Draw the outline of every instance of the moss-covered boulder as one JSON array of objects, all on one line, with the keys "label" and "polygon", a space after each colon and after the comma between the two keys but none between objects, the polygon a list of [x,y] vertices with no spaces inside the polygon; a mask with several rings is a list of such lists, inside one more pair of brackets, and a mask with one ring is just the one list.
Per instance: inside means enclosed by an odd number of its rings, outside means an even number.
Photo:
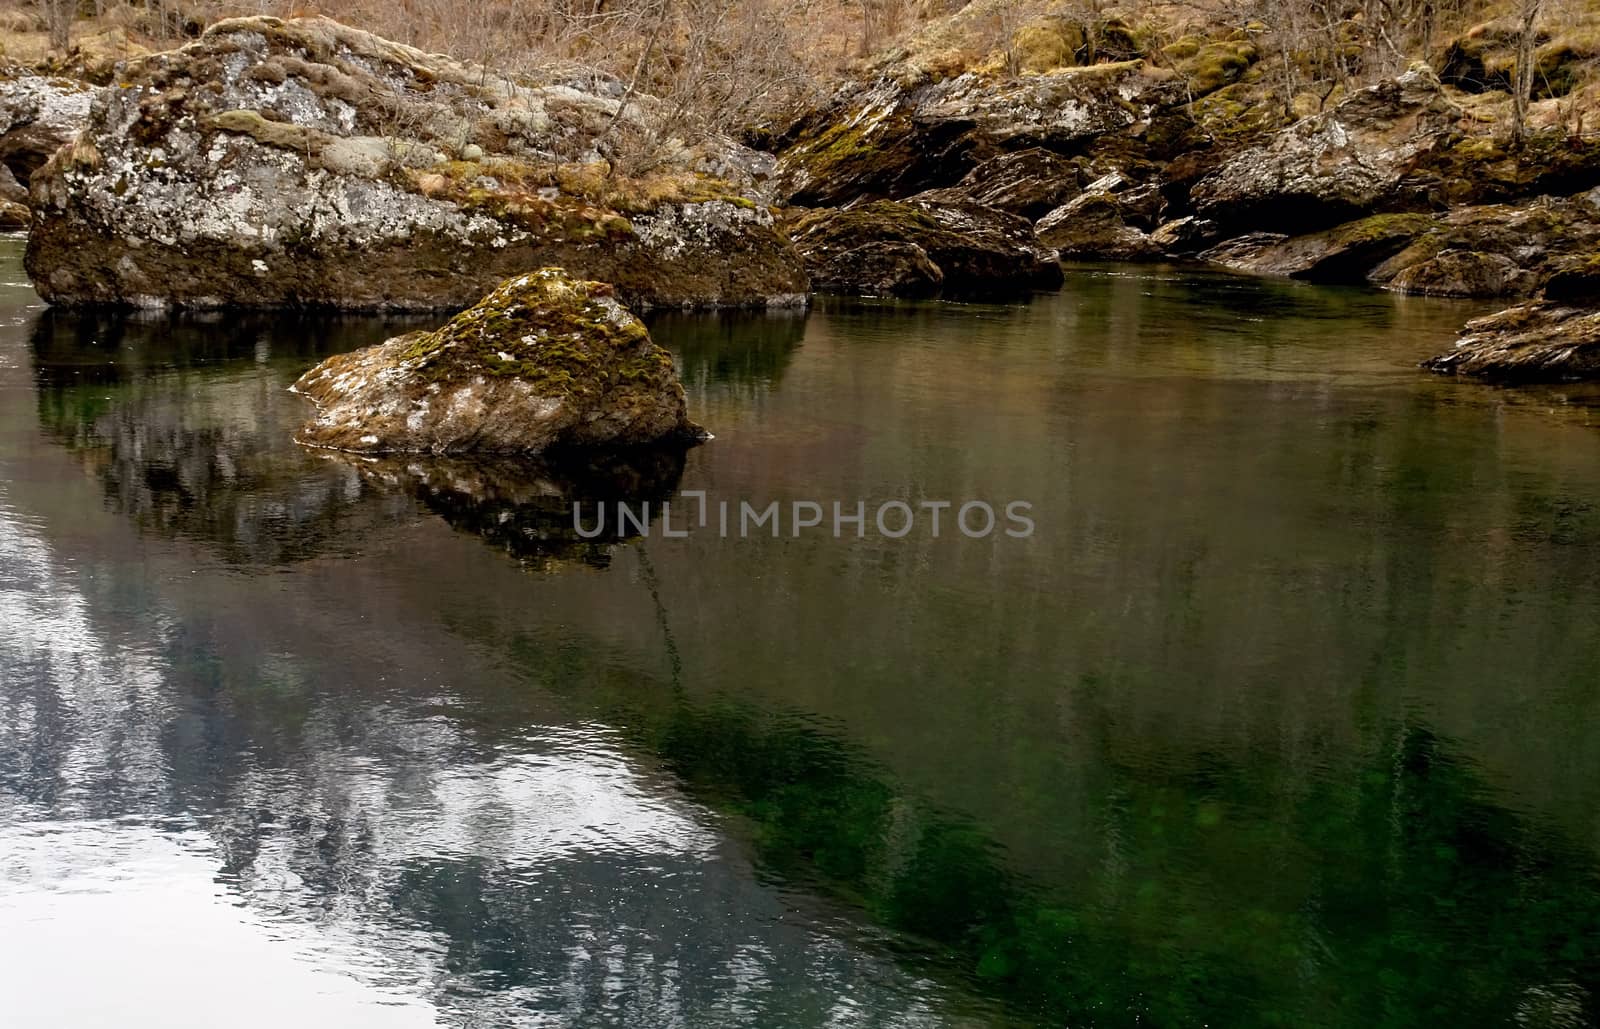
[{"label": "moss-covered boulder", "polygon": [[510,275],[549,264],[616,285],[619,297],[635,308],[803,304],[807,284],[798,258],[776,229],[763,184],[772,160],[720,137],[689,144],[674,135],[665,105],[597,72],[568,68],[520,79],[420,51],[326,19],[253,17],[218,22],[192,44],[128,62],[93,102],[84,132],[35,174],[31,189],[37,217],[26,260],[38,290],[52,303],[445,310],[467,306]]},{"label": "moss-covered boulder", "polygon": [[359,453],[401,453],[527,455],[565,447],[620,447],[702,437],[704,433],[688,419],[685,395],[669,355],[653,343],[646,328],[617,300],[610,285],[572,278],[559,268],[544,268],[509,280],[438,330],[405,334],[377,346],[330,358],[303,375],[292,388],[317,403],[318,412],[297,437],[307,445]]},{"label": "moss-covered boulder", "polygon": [[[1437,218],[1404,247],[1371,270],[1367,280],[1395,291],[1461,297],[1523,297],[1535,295],[1559,268],[1575,266],[1600,247],[1600,195],[1581,194],[1573,197],[1543,197],[1523,203],[1458,207]],[[1412,216],[1385,216],[1391,221]]]},{"label": "moss-covered boulder", "polygon": [[1509,383],[1573,381],[1600,377],[1600,309],[1547,302],[1520,305],[1467,323],[1452,351],[1426,361],[1423,366],[1440,373],[1470,376],[1488,381]]},{"label": "moss-covered boulder", "polygon": [[808,212],[797,220],[791,232],[816,289],[833,292],[924,297],[936,293],[966,296],[1004,296],[1060,286],[1063,275],[1052,251],[1040,244],[1028,220],[980,205],[943,203],[933,199],[915,198],[907,201],[873,201],[843,209]]}]

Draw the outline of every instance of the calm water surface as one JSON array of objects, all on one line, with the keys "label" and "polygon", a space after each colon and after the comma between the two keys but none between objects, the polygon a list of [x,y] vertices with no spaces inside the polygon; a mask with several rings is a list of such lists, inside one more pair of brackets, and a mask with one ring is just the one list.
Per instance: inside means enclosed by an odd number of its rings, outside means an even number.
[{"label": "calm water surface", "polygon": [[[680,361],[694,413],[718,438],[676,460],[523,468],[353,462],[299,450],[289,436],[308,410],[283,388],[320,356],[385,339],[399,322],[50,315],[25,285],[13,242],[0,253],[0,932],[0,1022],[7,1026],[1193,1026],[1587,1026],[1600,1019],[1600,403],[1583,389],[1501,392],[1414,372],[1474,309],[1457,304],[1166,270],[1076,269],[1062,293],[1015,306],[825,302],[807,318],[661,318],[652,328]],[[735,501],[1031,500],[1038,529],[1030,539],[763,537],[579,541],[570,531],[569,498],[666,498],[688,489]]]}]

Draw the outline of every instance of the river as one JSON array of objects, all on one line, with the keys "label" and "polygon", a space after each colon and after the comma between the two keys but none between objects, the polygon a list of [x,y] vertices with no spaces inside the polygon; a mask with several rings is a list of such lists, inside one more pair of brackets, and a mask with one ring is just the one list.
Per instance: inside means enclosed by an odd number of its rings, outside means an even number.
[{"label": "river", "polygon": [[[1508,392],[1426,375],[1415,362],[1447,346],[1472,305],[1168,268],[1073,267],[1062,292],[1011,305],[822,300],[807,316],[658,316],[651,330],[679,361],[693,416],[717,438],[661,465],[562,469],[358,462],[300,449],[291,436],[309,410],[285,388],[316,360],[419,324],[368,318],[52,314],[27,287],[14,240],[0,256],[0,1002],[5,1026],[382,1026],[1593,1025],[1600,1006],[1600,392],[1579,386]],[[568,516],[572,497],[656,504],[644,535],[581,539]],[[956,509],[1023,502],[1031,532],[960,532]],[[781,527],[718,526],[715,507],[777,501]],[[823,524],[794,531],[795,504],[816,504]],[[832,504],[867,520],[832,532]]]}]

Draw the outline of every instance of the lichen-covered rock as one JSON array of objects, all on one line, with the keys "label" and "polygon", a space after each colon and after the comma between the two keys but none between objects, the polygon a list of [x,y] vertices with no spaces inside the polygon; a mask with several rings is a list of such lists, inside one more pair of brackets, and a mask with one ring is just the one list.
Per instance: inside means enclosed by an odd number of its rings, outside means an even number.
[{"label": "lichen-covered rock", "polygon": [[1190,193],[1197,214],[1227,227],[1297,232],[1314,230],[1377,211],[1413,204],[1415,199],[1403,195],[1402,183],[1427,153],[1448,143],[1461,112],[1443,95],[1438,80],[1426,66],[1418,64],[1397,78],[1356,92],[1328,112],[1304,118],[1277,133],[1266,144],[1241,151],[1195,185]]},{"label": "lichen-covered rock", "polygon": [[1517,306],[1467,323],[1453,350],[1424,362],[1424,367],[1443,373],[1464,375],[1497,382],[1567,381],[1600,377],[1600,309],[1545,302]]},{"label": "lichen-covered rock", "polygon": [[797,220],[791,232],[816,289],[838,292],[920,296],[941,292],[953,295],[1011,295],[1059,286],[1063,275],[1052,251],[1040,245],[1027,219],[978,205],[941,203],[934,199],[914,198],[907,201],[874,201],[842,209],[810,212]]},{"label": "lichen-covered rock", "polygon": [[33,174],[63,146],[73,140],[87,123],[94,90],[83,83],[63,78],[32,75],[22,75],[11,78],[0,78],[0,162],[8,178],[26,188]]},{"label": "lichen-covered rock", "polygon": [[928,75],[886,74],[870,84],[848,86],[788,131],[775,173],[780,197],[800,206],[836,206],[862,197],[900,199],[931,189],[954,186],[983,162],[998,156],[1037,148],[1058,153],[1079,150],[1105,136],[1138,148],[1153,115],[1182,105],[1183,84],[1151,74],[1139,61],[1072,68],[998,82],[972,72],[942,81]]},{"label": "lichen-covered rock", "polygon": [[[724,139],[689,148],[668,133],[660,103],[598,73],[572,68],[517,81],[320,18],[256,18],[222,21],[181,49],[129,61],[94,101],[85,132],[39,171],[31,187],[37,217],[26,262],[41,294],[54,303],[444,310],[468,305],[506,277],[553,263],[616,285],[619,297],[636,308],[802,304],[807,284],[798,258],[776,229],[761,185],[772,160]],[[655,170],[633,178],[618,171],[618,159],[647,151]]]},{"label": "lichen-covered rock", "polygon": [[297,437],[304,444],[356,453],[537,454],[554,448],[594,446],[621,447],[704,436],[687,416],[685,395],[669,355],[651,341],[648,331],[616,298],[608,285],[571,278],[559,268],[544,268],[510,280],[436,331],[405,334],[374,347],[330,358],[303,375],[292,388],[317,403],[319,411]]}]

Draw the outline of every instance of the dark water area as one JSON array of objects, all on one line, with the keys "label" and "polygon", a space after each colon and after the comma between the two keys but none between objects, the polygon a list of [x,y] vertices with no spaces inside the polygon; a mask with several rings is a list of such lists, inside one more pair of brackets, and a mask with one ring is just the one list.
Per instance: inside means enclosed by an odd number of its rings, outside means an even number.
[{"label": "dark water area", "polygon": [[[8,1025],[1281,1026],[1592,1025],[1600,1013],[1600,393],[1584,387],[1505,392],[1428,376],[1414,364],[1448,344],[1471,305],[1166,269],[1072,268],[1063,291],[1013,306],[825,300],[806,316],[661,316],[651,331],[678,359],[693,413],[717,438],[688,452],[501,464],[339,458],[292,443],[309,407],[285,387],[320,357],[379,341],[416,322],[51,314],[26,287],[14,243],[0,255],[0,1001]],[[702,490],[709,502],[866,504],[868,529],[663,534],[662,500],[680,520]],[[1031,503],[1032,535],[875,532],[869,512],[896,499]],[[571,501],[653,503],[646,529],[583,539],[569,518]]]}]

